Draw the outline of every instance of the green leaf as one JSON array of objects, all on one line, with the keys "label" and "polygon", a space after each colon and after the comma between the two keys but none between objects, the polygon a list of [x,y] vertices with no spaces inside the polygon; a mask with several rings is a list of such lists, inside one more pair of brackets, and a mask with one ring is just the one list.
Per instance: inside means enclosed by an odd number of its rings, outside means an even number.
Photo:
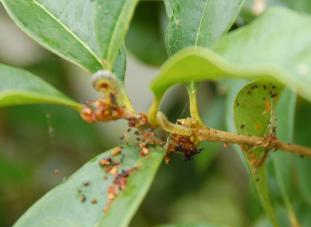
[{"label": "green leaf", "polygon": [[252,17],[256,16],[259,13],[261,13],[261,10],[265,10],[269,8],[270,7],[278,6],[287,7],[289,8],[300,12],[311,13],[311,2],[308,0],[266,0],[262,1],[246,0],[242,12],[247,14]]},{"label": "green leaf", "polygon": [[[105,67],[101,58],[102,54],[101,50],[104,40],[97,42],[96,37],[95,22],[96,6],[94,1],[76,0],[65,0],[61,1],[47,0],[0,0],[11,17],[19,27],[35,40],[43,46],[62,57],[84,68],[93,73]],[[104,13],[102,16],[102,21],[97,21],[96,26],[101,27],[101,30],[110,30],[113,26],[115,30],[122,30],[124,24],[116,23],[119,11],[115,8],[109,8],[110,14]],[[118,35],[118,43],[113,50],[114,57],[119,59],[115,69],[113,68],[119,78],[125,77],[119,74],[125,66],[125,53],[119,54],[123,41],[124,36]],[[97,5],[105,4],[99,1]],[[114,61],[109,64],[115,65]],[[115,15],[111,19],[111,14]],[[110,1],[111,2],[121,2],[119,1]],[[113,35],[108,33],[105,35]]]},{"label": "green leaf", "polygon": [[[271,133],[273,133],[275,125],[273,124],[274,113],[278,97],[280,96],[280,87],[270,82],[256,81],[244,86],[237,95],[235,102],[233,111],[234,113],[234,120],[237,133],[245,135],[259,136],[262,137]],[[259,166],[255,165],[265,156],[265,150],[262,148],[253,148],[249,150],[244,150],[244,155],[252,177],[255,183],[262,204],[267,214],[274,226],[278,226],[276,216],[270,197],[266,179],[266,172],[265,163]]]},{"label": "green leaf", "polygon": [[282,2],[288,6],[288,7],[298,11],[304,12],[311,13],[311,2],[308,0],[294,0],[296,1],[290,0],[281,0],[281,2]]},{"label": "green leaf", "polygon": [[239,79],[239,78],[254,79],[263,77],[277,80],[294,91],[311,101],[311,79],[310,75],[311,71],[311,27],[309,26],[311,22],[311,17],[305,15],[301,15],[286,9],[278,8],[274,8],[269,10],[250,25],[240,29],[225,36],[213,45],[213,51],[206,48],[189,48],[181,51],[167,61],[162,68],[159,74],[152,83],[151,88],[158,100],[161,99],[166,90],[177,83],[187,83],[191,81],[218,80],[226,78]]},{"label": "green leaf", "polygon": [[[276,193],[281,195],[282,199],[287,211],[287,217],[291,223],[292,226],[297,226],[297,219],[290,199],[293,188],[293,179],[294,165],[295,155],[291,153],[279,151],[273,154],[271,158],[276,181],[278,188]],[[285,90],[282,94],[278,103],[276,107],[276,120],[277,118],[276,126],[277,136],[282,140],[290,143],[293,142],[294,128],[296,100],[296,95],[289,90]]]},{"label": "green leaf", "polygon": [[92,72],[96,72],[102,68],[100,58],[98,57],[99,49],[95,37],[93,17],[94,13],[94,3],[91,1],[77,0],[73,1],[69,0],[58,1],[50,0],[1,0],[9,14],[18,26],[39,43],[53,52],[68,60],[85,68]]},{"label": "green leaf", "polygon": [[168,51],[170,55],[185,47],[194,46],[208,47],[216,40],[222,36],[231,26],[238,15],[243,4],[244,0],[204,0],[200,1],[178,0],[164,0],[170,21],[167,28],[166,41]]},{"label": "green leaf", "polygon": [[127,63],[126,62],[126,50],[124,44],[119,51],[116,61],[114,63],[113,69],[115,74],[118,79],[124,82],[126,70]]},{"label": "green leaf", "polygon": [[21,163],[17,163],[0,156],[0,180],[2,184],[3,185],[8,183],[12,183],[19,182],[26,179],[31,173],[30,169],[25,166],[21,165]]},{"label": "green leaf", "polygon": [[117,56],[118,51],[122,45],[127,31],[136,6],[139,0],[95,0],[95,9],[96,7],[95,22],[96,36],[100,49],[100,55],[103,60],[104,58],[104,64],[107,64],[108,67],[114,63]]},{"label": "green leaf", "polygon": [[[98,156],[86,164],[66,181],[49,192],[36,203],[19,219],[15,225],[16,227],[37,226],[43,227],[54,226],[78,227],[91,226],[127,226],[130,220],[139,206],[147,191],[150,186],[163,157],[164,153],[161,148],[150,149],[150,153],[146,156],[141,158],[137,148],[131,146],[127,146],[122,149],[122,154],[115,156],[111,156],[111,150]],[[113,159],[119,159],[121,165],[118,169],[118,173],[134,168],[127,180],[125,189],[119,192],[106,213],[102,210],[108,205],[108,189],[113,183],[114,177],[108,173],[99,165],[99,161],[110,156]]]},{"label": "green leaf", "polygon": [[162,14],[162,3],[154,1],[152,2],[140,2],[136,10],[128,33],[126,39],[126,45],[129,50],[133,54],[140,60],[147,64],[152,65],[158,66],[162,64],[167,58],[164,39],[162,36],[162,23],[161,18]]},{"label": "green leaf", "polygon": [[64,105],[79,111],[82,105],[74,101],[73,101],[51,86],[39,78],[26,71],[8,66],[0,64],[0,107],[7,106],[26,104],[46,103],[53,104]]},{"label": "green leaf", "polygon": [[[263,137],[263,136],[276,133],[279,138],[288,142],[292,141],[294,122],[294,113],[296,101],[296,95],[287,90],[281,92],[280,87],[268,82],[258,81],[249,84],[242,88],[238,94],[234,106],[234,119],[236,127],[238,133],[247,135],[251,135]],[[288,213],[288,216],[294,227],[297,222],[295,214],[289,198],[289,194],[291,185],[293,165],[291,161],[293,158],[293,154],[285,153],[281,151],[270,155],[271,157],[273,168],[272,170],[278,186],[277,194],[281,194]],[[273,215],[269,217],[274,222],[274,214],[271,214],[272,210],[272,203],[269,198],[267,183],[265,182],[266,172],[267,169],[265,164],[258,167],[254,166],[254,161],[261,160],[264,156],[265,150],[261,148],[256,148],[248,151],[245,156],[249,167],[254,178],[260,180],[256,182],[256,186],[260,195],[262,203],[265,208],[268,215]]]},{"label": "green leaf", "polygon": [[[311,145],[310,137],[311,133],[311,121],[309,120],[311,115],[311,107],[309,103],[303,101],[298,104],[296,117],[295,122],[295,129],[294,142],[310,147]],[[311,207],[311,180],[310,182],[311,174],[311,159],[307,158],[297,157],[294,160],[297,173],[296,178],[297,183],[296,184],[300,195],[305,203],[308,204],[309,208]]]},{"label": "green leaf", "polygon": [[169,224],[167,225],[161,225],[156,227],[228,227],[230,226],[219,224]]}]

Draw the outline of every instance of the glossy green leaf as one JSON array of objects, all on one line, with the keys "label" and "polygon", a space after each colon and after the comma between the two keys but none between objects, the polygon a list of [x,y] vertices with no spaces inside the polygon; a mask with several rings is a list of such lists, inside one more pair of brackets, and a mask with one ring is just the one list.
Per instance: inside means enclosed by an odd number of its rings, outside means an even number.
[{"label": "glossy green leaf", "polygon": [[286,9],[280,8],[275,8],[269,10],[250,25],[240,29],[225,36],[213,45],[212,51],[206,48],[189,48],[181,51],[166,62],[159,74],[152,83],[151,87],[157,99],[161,99],[166,90],[172,86],[179,83],[187,83],[191,81],[217,80],[227,78],[237,79],[244,78],[248,79],[265,78],[270,78],[278,81],[309,100],[311,100],[311,79],[310,75],[311,71],[311,27],[309,26],[311,22],[311,17],[306,15],[301,15]]},{"label": "glossy green leaf", "polygon": [[[274,172],[277,185],[277,191],[276,193],[281,195],[282,199],[287,211],[287,219],[293,222],[291,226],[295,226],[296,219],[297,219],[290,199],[293,191],[293,182],[294,160],[296,155],[295,154],[279,151],[271,155],[272,164],[274,168]],[[278,138],[284,141],[291,143],[293,142],[294,128],[295,115],[296,105],[296,95],[292,92],[286,89],[282,94],[278,103],[276,107],[276,130]]]},{"label": "glossy green leaf", "polygon": [[[98,43],[96,39],[95,20],[95,12],[96,10],[94,1],[74,0],[64,0],[60,1],[48,0],[0,0],[11,17],[19,27],[35,40],[42,45],[51,51],[72,62],[94,73],[104,67],[101,57],[101,46],[105,41],[100,39]],[[113,8],[108,9],[116,15],[111,19],[110,14],[104,13],[102,18],[105,23],[102,22],[102,29],[110,30],[112,25],[116,29],[120,29],[118,26],[124,27],[116,22],[119,11]],[[125,63],[124,52],[120,56],[119,51],[123,43],[123,39],[120,35],[118,44],[113,51],[115,58],[120,58],[117,67],[125,68]],[[119,74],[120,68],[113,68],[113,71],[119,71],[116,73],[120,79],[125,76]],[[99,21],[96,26],[101,26]],[[98,2],[99,5],[104,3]],[[114,65],[114,60],[111,64]],[[121,61],[123,64],[119,65]]]},{"label": "glossy green leaf", "polygon": [[118,169],[119,173],[133,168],[137,168],[130,173],[124,190],[120,192],[114,200],[106,213],[102,210],[108,205],[108,189],[113,183],[114,177],[103,169],[99,164],[100,159],[111,157],[111,151],[106,152],[98,156],[86,164],[67,180],[49,192],[36,203],[19,219],[15,225],[16,227],[37,226],[43,227],[66,226],[78,227],[91,226],[101,227],[106,226],[127,226],[130,220],[139,206],[147,191],[162,160],[164,153],[160,148],[150,149],[150,154],[141,159],[138,149],[127,145],[118,156],[113,156],[113,159],[117,158],[121,161],[121,165]]},{"label": "glossy green leaf", "polygon": [[126,39],[126,45],[128,49],[133,55],[146,64],[158,66],[162,64],[166,60],[167,56],[163,34],[162,23],[161,19],[162,13],[162,3],[159,1],[154,1],[152,2],[140,2],[136,10],[129,30]]},{"label": "glossy green leaf", "polygon": [[0,107],[7,106],[26,104],[46,103],[53,104],[64,105],[77,110],[81,110],[81,104],[73,101],[51,86],[39,78],[26,71],[8,66],[0,64]]},{"label": "glossy green leaf", "polygon": [[244,0],[204,0],[200,1],[178,0],[164,0],[170,21],[167,28],[166,39],[167,48],[170,55],[186,47],[195,46],[208,47],[223,34],[229,29],[238,15],[243,4]]},{"label": "glossy green leaf", "polygon": [[132,17],[134,13],[135,8],[139,0],[95,0],[95,9],[96,7],[95,21],[96,37],[99,45],[101,58],[108,64],[108,67],[114,63],[117,56],[118,51],[122,45]]},{"label": "glossy green leaf", "polygon": [[9,14],[18,26],[34,39],[42,45],[60,56],[85,68],[92,72],[96,72],[102,68],[100,58],[98,57],[99,49],[95,36],[93,17],[94,13],[94,3],[91,1],[77,0],[79,1],[65,0],[61,1],[47,0],[1,0]]},{"label": "glossy green leaf", "polygon": [[[298,104],[296,117],[295,122],[295,129],[294,142],[306,146],[310,147],[311,145],[310,137],[311,133],[311,123],[310,119],[311,113],[311,107],[309,103],[303,101]],[[296,176],[297,187],[300,194],[303,200],[308,206],[310,209],[311,205],[311,180],[310,182],[311,174],[311,159],[299,157],[295,157],[294,161],[295,163],[297,173]]]}]

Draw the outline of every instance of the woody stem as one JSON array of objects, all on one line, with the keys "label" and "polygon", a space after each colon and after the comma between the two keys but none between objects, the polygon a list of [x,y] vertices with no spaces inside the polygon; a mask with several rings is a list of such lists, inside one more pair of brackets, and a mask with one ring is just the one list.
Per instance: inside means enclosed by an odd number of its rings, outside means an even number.
[{"label": "woody stem", "polygon": [[271,141],[267,141],[266,137],[249,136],[245,135],[240,135],[229,132],[219,130],[205,127],[203,127],[198,129],[195,133],[200,141],[222,142],[230,144],[249,145],[255,147],[261,147],[269,149],[275,149],[298,154],[311,157],[311,149],[300,145],[286,143],[276,138],[272,139]]}]

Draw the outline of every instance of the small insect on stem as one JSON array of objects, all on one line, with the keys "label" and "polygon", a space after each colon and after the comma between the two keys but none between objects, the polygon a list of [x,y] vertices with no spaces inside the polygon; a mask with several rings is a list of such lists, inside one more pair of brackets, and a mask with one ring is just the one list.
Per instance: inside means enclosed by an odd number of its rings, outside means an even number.
[{"label": "small insect on stem", "polygon": [[[190,135],[185,135],[177,133],[170,133],[169,143],[165,160],[167,162],[169,161],[169,157],[171,153],[176,152],[182,152],[185,160],[191,160],[192,156],[193,156],[201,152],[201,149],[198,147],[199,143],[197,136],[191,133]],[[192,118],[189,118],[185,119],[179,119],[177,122],[177,126],[180,126],[185,128],[191,131],[194,130],[200,126],[200,123],[196,120]]]}]

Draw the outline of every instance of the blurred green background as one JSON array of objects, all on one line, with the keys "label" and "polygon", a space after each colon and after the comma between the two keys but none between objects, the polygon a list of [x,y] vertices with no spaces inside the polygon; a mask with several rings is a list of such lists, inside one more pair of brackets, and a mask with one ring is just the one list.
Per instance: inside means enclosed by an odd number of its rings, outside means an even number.
[{"label": "blurred green background", "polygon": [[[107,149],[117,145],[126,127],[125,122],[118,122],[90,125],[82,121],[77,113],[63,107],[44,105],[15,106],[13,107],[0,109],[0,226],[11,226],[23,212],[50,189],[66,178],[88,160]],[[255,190],[250,182],[249,175],[240,156],[231,148],[224,149],[222,144],[203,143],[204,151],[186,163],[181,156],[175,155],[169,165],[163,163],[151,189],[132,222],[132,227],[149,226],[166,223],[203,223],[210,222],[227,224],[231,226],[269,226],[258,200]],[[126,82],[126,88],[130,97],[138,111],[147,111],[153,96],[149,90],[149,83],[167,57],[164,42],[166,20],[162,2],[141,2],[137,10],[127,37],[128,60]],[[21,32],[8,17],[4,10],[0,7],[0,62],[26,69],[38,75],[72,98],[81,102],[96,97],[96,93],[91,89],[90,75],[42,48]],[[229,124],[225,114],[229,112],[227,95],[228,83],[202,83],[199,90],[199,98],[202,116],[208,125],[220,129],[226,129]],[[188,99],[184,87],[175,87],[168,95],[162,107],[171,121],[188,115]],[[310,146],[311,124],[311,108],[309,103],[299,100],[297,108],[296,133],[296,142]],[[298,186],[293,188],[293,197],[297,198],[294,205],[303,226],[311,226],[311,206],[310,182],[305,185],[301,191]],[[234,28],[241,26],[253,19],[251,0],[248,2]],[[296,170],[304,173],[303,179],[310,179],[311,169],[310,160],[294,157],[300,163]],[[280,218],[285,215],[280,195],[271,176],[271,191],[279,210]],[[279,4],[276,0],[271,4]],[[283,226],[289,226],[285,221]]]}]

